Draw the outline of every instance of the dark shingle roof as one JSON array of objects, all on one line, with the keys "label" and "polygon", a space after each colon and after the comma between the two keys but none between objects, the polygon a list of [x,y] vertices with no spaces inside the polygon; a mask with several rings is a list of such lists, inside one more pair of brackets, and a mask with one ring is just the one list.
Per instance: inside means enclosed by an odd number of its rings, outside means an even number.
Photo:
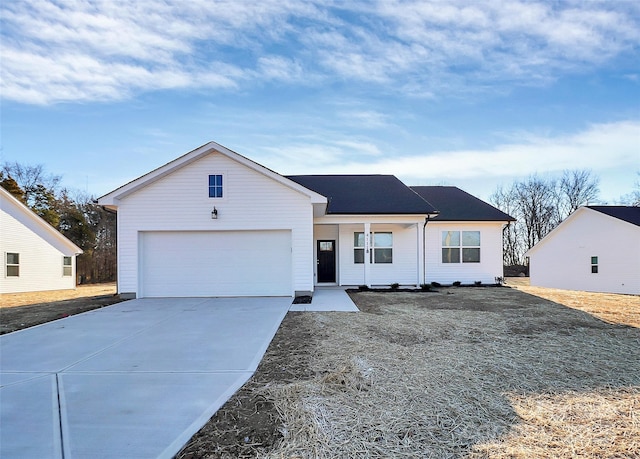
[{"label": "dark shingle roof", "polygon": [[440,215],[435,218],[439,221],[515,221],[514,218],[485,202],[456,187],[450,186],[412,186],[411,188],[423,198],[433,205],[436,209],[440,211]]},{"label": "dark shingle roof", "polygon": [[434,207],[419,196],[394,176],[390,175],[300,175],[285,177],[299,184],[328,198],[327,214],[426,214],[435,213]]},{"label": "dark shingle roof", "polygon": [[615,218],[619,219],[637,226],[640,226],[640,207],[626,206],[585,206],[591,209],[600,212]]}]

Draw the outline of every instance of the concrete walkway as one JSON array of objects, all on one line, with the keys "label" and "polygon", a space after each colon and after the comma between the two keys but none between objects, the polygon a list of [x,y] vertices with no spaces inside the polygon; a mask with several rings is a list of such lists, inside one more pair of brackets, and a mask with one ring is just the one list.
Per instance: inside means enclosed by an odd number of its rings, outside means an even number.
[{"label": "concrete walkway", "polygon": [[312,304],[292,304],[290,310],[293,311],[305,311],[326,312],[330,311],[353,312],[358,312],[359,310],[345,291],[346,287],[334,286],[329,287],[316,287],[312,297]]},{"label": "concrete walkway", "polygon": [[0,336],[0,458],[171,458],[227,399],[251,377],[291,304],[291,298],[189,298],[185,299],[144,299],[134,300],[5,335]]}]

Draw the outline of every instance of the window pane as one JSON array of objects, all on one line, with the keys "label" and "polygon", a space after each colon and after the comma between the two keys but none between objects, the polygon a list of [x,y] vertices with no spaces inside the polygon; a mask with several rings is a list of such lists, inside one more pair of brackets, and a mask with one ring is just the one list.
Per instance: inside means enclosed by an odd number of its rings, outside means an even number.
[{"label": "window pane", "polygon": [[594,264],[598,264],[598,258],[597,256],[593,256],[592,258],[591,256],[591,264],[596,265]]},{"label": "window pane", "polygon": [[364,249],[360,249],[356,248],[355,250],[354,248],[354,263],[360,263],[360,264],[364,263]]},{"label": "window pane", "polygon": [[480,246],[480,232],[478,231],[463,231],[462,234],[462,245],[465,246]]},{"label": "window pane", "polygon": [[445,247],[460,246],[460,231],[449,231],[447,232],[442,232],[442,246]]},{"label": "window pane", "polygon": [[70,257],[63,257],[63,265],[66,266],[71,266],[72,264],[72,258]]},{"label": "window pane", "polygon": [[333,242],[331,241],[321,241],[320,244],[320,251],[333,251]]},{"label": "window pane", "polygon": [[374,247],[393,247],[393,238],[391,232],[381,232],[379,233],[374,233],[373,236],[374,243]]},{"label": "window pane", "polygon": [[598,267],[597,265],[593,265],[592,267],[591,265],[591,272],[594,273],[598,273]]},{"label": "window pane", "polygon": [[214,175],[209,175],[209,186],[211,187],[216,185],[216,176]]},{"label": "window pane", "polygon": [[463,262],[466,263],[479,263],[480,261],[480,249],[478,248],[463,248],[462,252],[463,258]]},{"label": "window pane", "polygon": [[64,266],[63,269],[63,276],[71,276],[72,274],[72,267],[70,266]]},{"label": "window pane", "polygon": [[362,232],[357,232],[355,233],[354,234],[354,247],[360,247],[364,248],[364,233]]},{"label": "window pane", "polygon": [[442,262],[445,263],[459,263],[460,261],[460,249],[458,248],[443,248],[442,251]]},{"label": "window pane", "polygon": [[222,187],[223,183],[222,182],[222,175],[216,175],[215,178],[215,185],[219,187]]},{"label": "window pane", "polygon": [[7,253],[7,264],[10,264],[15,265],[19,264],[19,253]]},{"label": "window pane", "polygon": [[374,263],[392,263],[392,249],[390,248],[378,248],[374,249]]},{"label": "window pane", "polygon": [[10,277],[19,277],[19,266],[7,266],[7,276]]}]

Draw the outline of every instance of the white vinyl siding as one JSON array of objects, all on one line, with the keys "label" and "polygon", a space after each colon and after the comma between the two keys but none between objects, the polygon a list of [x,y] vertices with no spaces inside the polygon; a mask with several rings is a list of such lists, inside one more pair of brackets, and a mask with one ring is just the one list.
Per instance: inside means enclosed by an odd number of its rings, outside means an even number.
[{"label": "white vinyl siding", "polygon": [[[41,224],[36,223],[34,216],[27,215],[25,209],[3,196],[0,196],[0,253],[3,257],[3,272],[0,276],[0,293],[11,293],[71,289],[76,287],[74,275],[68,276],[63,276],[61,264],[64,256],[72,256],[72,275],[75,271],[75,253],[69,251],[69,247],[65,246],[58,237],[53,237],[50,231],[45,231],[41,228]],[[7,253],[19,253],[19,276],[7,276]]]},{"label": "white vinyl siding", "polygon": [[[156,231],[234,231],[285,230],[291,233],[291,267],[293,274],[291,295],[296,291],[313,291],[313,209],[309,197],[286,186],[221,154],[213,152],[191,163],[131,194],[118,202],[118,292],[123,293],[135,293],[139,297],[139,232]],[[206,190],[208,175],[224,170],[224,201],[210,199]],[[218,218],[212,220],[213,200],[218,212]]]},{"label": "white vinyl siding", "polygon": [[[389,285],[393,283],[398,283],[404,285],[416,285],[418,281],[418,259],[419,253],[417,233],[417,225],[371,224],[371,233],[392,233],[393,256],[392,263],[374,263],[370,264],[371,285]],[[362,285],[364,281],[364,263],[354,263],[354,233],[363,232],[363,224],[344,224],[339,227],[339,262],[340,270],[339,281],[340,285]]]},{"label": "white vinyl siding", "polygon": [[[580,208],[533,248],[529,251],[531,285],[572,290],[629,294],[640,294],[640,227],[588,208]],[[597,273],[592,273],[593,266],[597,266]],[[615,248],[610,247],[615,241]]]},{"label": "white vinyl siding", "polygon": [[[502,232],[503,224],[499,222],[440,222],[430,221],[426,227],[425,248],[426,254],[425,266],[427,283],[434,282],[449,284],[458,281],[464,284],[470,284],[479,281],[485,284],[495,284],[495,277],[503,277],[502,240]],[[463,262],[463,252],[465,248],[479,251],[479,262],[471,261]],[[456,248],[456,252],[450,254],[453,262],[445,260],[444,253],[447,248]],[[475,260],[478,253],[466,253],[466,260]],[[479,238],[480,245],[471,247]],[[457,255],[457,261],[453,261]]]}]

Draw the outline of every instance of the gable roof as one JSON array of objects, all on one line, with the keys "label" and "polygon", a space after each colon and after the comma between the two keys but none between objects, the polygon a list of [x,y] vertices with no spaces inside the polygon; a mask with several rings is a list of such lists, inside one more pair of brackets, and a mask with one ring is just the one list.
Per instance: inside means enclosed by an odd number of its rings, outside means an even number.
[{"label": "gable roof", "polygon": [[326,204],[326,198],[298,184],[287,179],[283,176],[225,147],[215,142],[209,142],[154,170],[106,194],[98,199],[99,204],[112,208],[117,208],[117,200],[123,198],[187,165],[192,163],[205,156],[212,153],[219,153],[300,193],[309,197],[312,204]]},{"label": "gable roof", "polygon": [[436,219],[438,221],[497,221],[508,222],[516,220],[512,217],[489,204],[454,186],[412,186],[411,188],[424,199],[433,205],[440,213]]},{"label": "gable roof", "polygon": [[624,221],[632,224],[640,227],[640,207],[628,206],[584,206],[590,209]]},{"label": "gable roof", "polygon": [[[24,225],[28,227],[42,239],[46,240],[50,244],[57,242],[67,249],[69,253],[81,254],[84,251],[76,245],[56,229],[34,212],[22,202],[2,187],[0,187],[0,209],[4,212],[10,215]],[[11,207],[14,212],[9,212]]]},{"label": "gable roof", "polygon": [[424,215],[438,213],[434,207],[419,196],[393,175],[299,175],[286,177],[291,180],[328,198],[327,214],[420,214]]}]

